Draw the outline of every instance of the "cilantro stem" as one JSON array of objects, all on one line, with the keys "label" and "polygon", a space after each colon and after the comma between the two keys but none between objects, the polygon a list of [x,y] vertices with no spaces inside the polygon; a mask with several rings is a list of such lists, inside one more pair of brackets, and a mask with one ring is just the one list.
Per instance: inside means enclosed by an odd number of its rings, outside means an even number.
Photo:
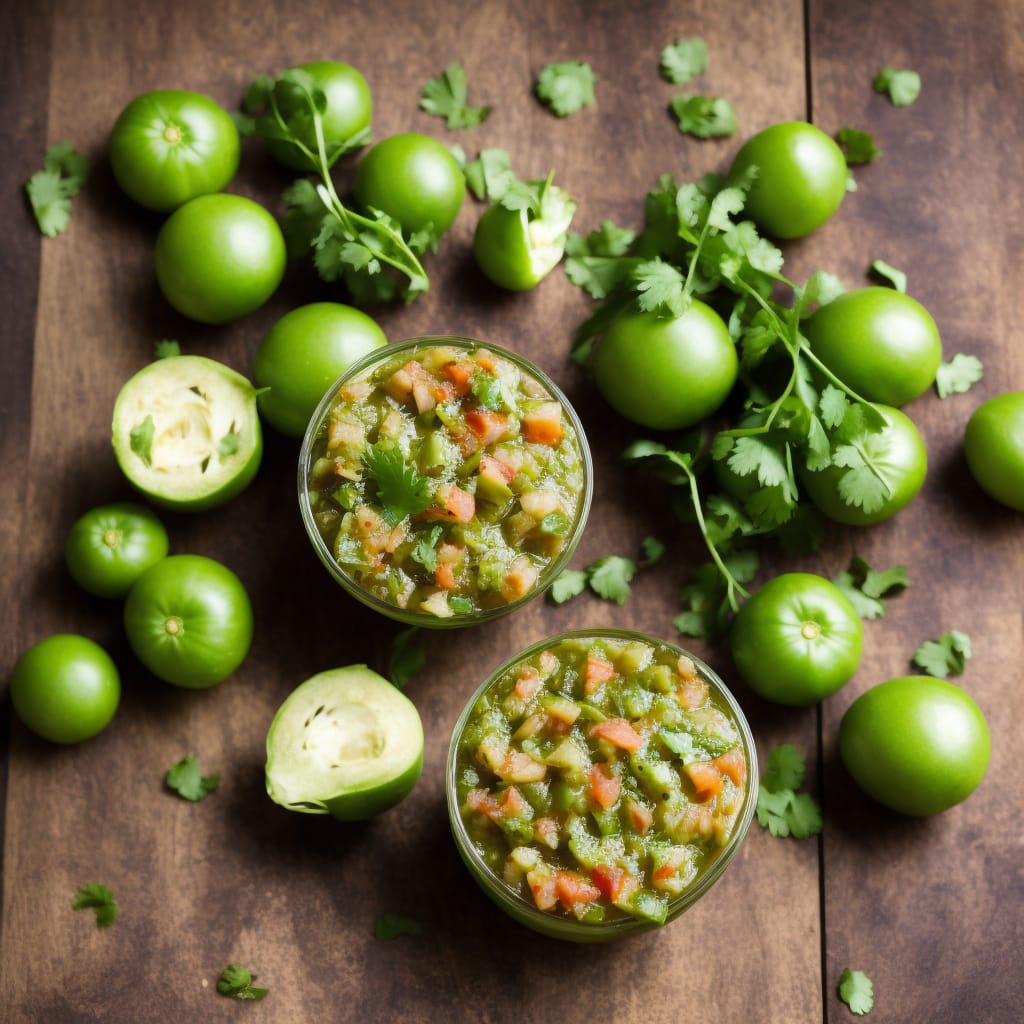
[{"label": "cilantro stem", "polygon": [[831,371],[813,352],[805,339],[801,336],[798,341],[800,352],[827,380],[842,391],[855,402],[864,406],[883,428],[886,424],[886,420],[875,404],[865,398],[851,388]]},{"label": "cilantro stem", "polygon": [[[410,297],[429,289],[429,280],[420,261],[400,233],[379,220],[365,217],[347,208],[337,194],[330,171],[330,164],[327,157],[322,115],[311,92],[302,84],[293,80],[309,107],[317,146],[315,154],[302,141],[293,135],[281,114],[274,93],[270,94],[270,106],[274,120],[290,141],[315,163],[322,183],[316,187],[317,194],[327,209],[339,222],[349,240],[364,245],[377,260],[390,266],[408,278]],[[398,254],[389,254],[388,248],[396,250]]]}]

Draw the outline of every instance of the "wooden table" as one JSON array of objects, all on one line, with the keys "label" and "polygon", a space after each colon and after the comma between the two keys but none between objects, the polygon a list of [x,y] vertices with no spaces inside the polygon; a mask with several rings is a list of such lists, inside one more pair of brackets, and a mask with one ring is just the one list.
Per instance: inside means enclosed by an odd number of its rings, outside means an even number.
[{"label": "wooden table", "polygon": [[[123,706],[105,734],[76,748],[56,748],[32,736],[3,704],[0,792],[3,848],[0,1019],[12,1022],[357,1021],[622,1021],[811,1022],[850,1019],[834,992],[843,968],[863,969],[875,982],[874,1021],[1019,1021],[1022,920],[1023,520],[978,493],[960,454],[964,422],[984,397],[1024,386],[1019,306],[1023,244],[1024,4],[921,0],[889,5],[853,0],[696,3],[400,0],[361,3],[230,0],[143,5],[117,0],[10,2],[0,16],[3,245],[0,654],[5,679],[20,650],[54,631],[84,632],[109,648],[123,673]],[[847,124],[872,131],[884,155],[855,174],[861,186],[826,227],[786,249],[788,274],[798,280],[822,266],[857,287],[878,256],[909,272],[909,288],[936,316],[948,355],[973,352],[986,363],[985,379],[967,395],[920,397],[908,409],[929,445],[930,475],[918,500],[893,520],[869,530],[834,529],[820,554],[800,560],[765,554],[761,579],[795,567],[834,577],[856,552],[880,568],[903,562],[913,583],[866,632],[865,659],[853,682],[816,709],[770,707],[745,689],[723,649],[689,645],[722,673],[749,714],[761,753],[789,741],[808,755],[809,784],[824,806],[824,834],[804,842],[772,838],[757,825],[713,892],[671,928],[607,948],[574,947],[538,937],[505,919],[470,882],[448,834],[442,764],[456,714],[481,679],[525,644],[562,628],[617,624],[673,639],[679,588],[704,553],[693,532],[672,520],[665,487],[619,464],[617,455],[639,433],[611,414],[566,354],[589,303],[558,271],[530,294],[501,294],[474,271],[468,247],[479,208],[469,199],[430,265],[431,291],[410,307],[376,311],[390,338],[446,332],[483,338],[528,354],[561,383],[579,409],[595,452],[597,487],[591,521],[572,565],[612,553],[634,555],[648,533],[669,546],[621,608],[586,595],[556,609],[541,600],[482,629],[422,636],[429,664],[407,687],[428,730],[424,777],[404,804],[368,824],[348,825],[286,813],[267,801],[262,776],[266,727],[283,697],[316,670],[359,661],[384,671],[397,626],[364,610],[331,583],[305,539],[293,496],[296,443],[268,432],[265,460],[254,486],[223,510],[166,517],[174,551],[209,554],[237,570],[254,600],[258,636],[247,660],[229,681],[207,693],[178,690],[151,677],[128,652],[117,606],[89,598],[66,575],[60,552],[69,524],[88,507],[131,496],[108,445],[111,407],[120,385],[151,358],[154,340],[168,337],[248,373],[258,340],[279,315],[306,300],[345,297],[297,267],[265,308],[225,328],[203,328],[172,313],[154,286],[151,249],[161,219],[138,210],[115,186],[104,156],[109,127],[129,98],[157,86],[199,89],[232,108],[254,75],[324,56],[356,64],[373,88],[376,137],[417,129],[466,148],[506,147],[523,176],[556,175],[579,201],[576,228],[589,231],[604,218],[639,227],[644,197],[663,172],[685,181],[726,167],[744,137],[780,119],[809,118],[830,133]],[[860,795],[836,758],[836,730],[846,706],[871,684],[906,672],[917,644],[953,627],[971,634],[975,653],[960,681],[987,713],[994,751],[987,778],[968,802],[927,821],[886,812]],[[695,89],[732,100],[741,126],[734,139],[701,143],[678,133],[665,109],[675,89],[657,77],[661,47],[686,34],[706,38],[711,68]],[[50,142],[68,138],[94,162],[66,235],[41,241],[20,192]],[[465,64],[472,101],[495,105],[483,127],[451,133],[417,107],[420,85],[454,59]],[[596,106],[560,121],[530,97],[541,64],[589,60],[598,77]],[[217,794],[196,806],[170,796],[161,785],[167,767],[191,751],[223,778]],[[289,180],[251,140],[233,188],[284,212],[278,196]],[[265,1002],[241,1008],[215,994],[212,983],[231,960],[250,965],[271,990]],[[69,907],[77,887],[95,880],[115,890],[122,916],[105,932]],[[898,110],[870,87],[882,64],[918,69],[924,89],[914,106]],[[374,922],[385,911],[420,920],[422,936],[375,941]]]}]

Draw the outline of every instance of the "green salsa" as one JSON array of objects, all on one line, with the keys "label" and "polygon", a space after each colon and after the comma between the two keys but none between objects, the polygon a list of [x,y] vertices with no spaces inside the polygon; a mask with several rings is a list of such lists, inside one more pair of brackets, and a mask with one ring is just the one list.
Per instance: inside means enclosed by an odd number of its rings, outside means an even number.
[{"label": "green salsa", "polygon": [[443,342],[401,347],[400,353],[381,350],[381,359],[340,386],[311,444],[307,491],[313,523],[337,566],[362,592],[397,609],[443,620],[505,608],[546,583],[545,572],[577,534],[587,476],[580,441],[561,401],[524,365],[489,347]]},{"label": "green salsa", "polygon": [[468,840],[498,882],[544,912],[593,923],[628,917],[659,925],[668,918],[672,899],[684,895],[716,862],[736,828],[747,795],[748,759],[736,713],[690,658],[668,645],[636,639],[577,636],[558,640],[513,664],[479,697],[469,713],[455,755],[455,793]]}]

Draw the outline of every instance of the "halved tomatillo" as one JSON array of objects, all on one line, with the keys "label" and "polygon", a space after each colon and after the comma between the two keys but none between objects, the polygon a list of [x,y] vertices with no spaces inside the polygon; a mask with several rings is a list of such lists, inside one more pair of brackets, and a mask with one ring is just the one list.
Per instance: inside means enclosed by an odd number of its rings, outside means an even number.
[{"label": "halved tomatillo", "polygon": [[287,809],[305,813],[329,814],[340,820],[364,820],[394,805],[408,794],[421,775],[423,754],[423,731],[420,717],[413,703],[391,683],[364,665],[354,665],[320,672],[297,687],[278,709],[267,735],[266,788],[271,800]]},{"label": "halved tomatillo", "polygon": [[201,510],[219,506],[242,491],[255,476],[262,456],[262,435],[257,411],[256,390],[245,377],[221,363],[205,357],[185,355],[159,359],[140,370],[122,388],[113,407],[112,441],[118,464],[131,484],[158,504],[175,509]]}]

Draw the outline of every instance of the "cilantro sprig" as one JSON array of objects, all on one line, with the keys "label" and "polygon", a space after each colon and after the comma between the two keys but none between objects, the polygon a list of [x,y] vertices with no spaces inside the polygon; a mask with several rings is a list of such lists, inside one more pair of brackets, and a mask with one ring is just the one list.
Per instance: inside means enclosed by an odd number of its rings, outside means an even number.
[{"label": "cilantro sprig", "polygon": [[566,117],[593,103],[595,98],[595,87],[596,77],[589,64],[584,62],[569,61],[545,65],[540,71],[535,87],[538,98],[555,114],[560,117]]},{"label": "cilantro sprig", "polygon": [[119,906],[112,892],[107,886],[97,883],[91,883],[79,889],[72,905],[73,910],[90,909],[95,910],[95,919],[97,928],[105,928],[111,926],[117,919],[119,912]]},{"label": "cilantro sprig", "polygon": [[728,137],[734,135],[737,129],[737,120],[735,112],[729,101],[721,97],[712,97],[689,93],[682,93],[673,97],[670,105],[681,133],[686,134],[702,139]]},{"label": "cilantro sprig", "polygon": [[887,610],[884,600],[893,597],[909,585],[910,581],[904,566],[898,564],[885,571],[875,571],[862,557],[854,555],[848,569],[840,572],[833,582],[850,600],[860,617],[864,619],[876,619],[885,615]]},{"label": "cilantro sprig", "polygon": [[69,226],[72,208],[71,200],[87,182],[90,168],[88,160],[67,142],[59,142],[47,148],[43,168],[32,175],[25,186],[27,195],[40,232],[51,238],[65,231]]},{"label": "cilantro sprig", "polygon": [[491,112],[491,106],[471,106],[467,104],[468,90],[465,70],[459,62],[451,62],[440,75],[427,81],[421,91],[420,108],[428,113],[444,118],[448,129],[456,129],[477,127],[485,121]]},{"label": "cilantro sprig", "polygon": [[[405,240],[399,224],[380,210],[371,209],[366,217],[341,203],[329,169],[341,154],[364,143],[365,136],[330,144],[325,141],[322,119],[328,105],[325,93],[316,87],[311,76],[300,69],[288,69],[276,80],[264,74],[254,81],[243,104],[248,113],[256,114],[253,130],[261,137],[291,142],[315,166],[320,182],[300,179],[283,194],[288,206],[283,225],[292,255],[313,249],[315,269],[326,282],[341,278],[359,301],[384,301],[400,295],[408,303],[429,289],[429,281],[418,256],[437,242],[432,232],[422,233]],[[277,101],[281,88],[290,88],[304,117],[311,123],[316,149],[311,149],[296,130],[296,115],[286,120]]]},{"label": "cilantro sprig", "polygon": [[692,78],[705,73],[708,65],[708,56],[705,41],[700,37],[678,38],[662,50],[660,61],[660,73],[665,80],[676,85],[684,84]]},{"label": "cilantro sprig", "polygon": [[941,363],[936,374],[935,387],[939,398],[946,398],[953,394],[966,392],[984,377],[984,368],[980,359],[973,355],[957,353],[949,360]]},{"label": "cilantro sprig", "polygon": [[258,976],[240,964],[234,963],[228,965],[221,974],[216,984],[217,992],[223,996],[244,1001],[260,1001],[266,997],[269,989],[260,987],[254,987],[253,983]]},{"label": "cilantro sprig", "polygon": [[920,75],[914,70],[898,70],[886,65],[876,76],[873,81],[873,87],[876,92],[887,94],[893,106],[907,106],[911,104],[918,98],[921,88],[921,82]]},{"label": "cilantro sprig", "polygon": [[416,515],[430,506],[432,498],[429,479],[419,474],[415,468],[406,462],[400,450],[396,447],[379,443],[366,446],[362,456],[367,475],[376,484],[382,517],[394,527],[407,515]]},{"label": "cilantro sprig", "polygon": [[165,786],[183,799],[194,802],[198,802],[217,789],[220,781],[220,774],[203,775],[198,757],[191,753],[179,761],[168,770],[165,776]]},{"label": "cilantro sprig", "polygon": [[913,663],[930,675],[939,678],[945,678],[952,674],[963,673],[967,660],[972,656],[971,641],[967,634],[957,630],[949,630],[936,639],[924,641],[913,654]]},{"label": "cilantro sprig", "polygon": [[803,755],[791,744],[782,744],[772,749],[767,756],[765,768],[760,781],[757,804],[757,816],[760,825],[768,830],[773,836],[803,839],[820,832],[823,825],[819,803],[811,794],[796,792],[805,781],[805,767]]},{"label": "cilantro sprig", "polygon": [[874,1003],[873,985],[871,979],[862,971],[847,968],[842,971],[837,987],[837,995],[855,1015],[865,1015],[873,1009]]}]

